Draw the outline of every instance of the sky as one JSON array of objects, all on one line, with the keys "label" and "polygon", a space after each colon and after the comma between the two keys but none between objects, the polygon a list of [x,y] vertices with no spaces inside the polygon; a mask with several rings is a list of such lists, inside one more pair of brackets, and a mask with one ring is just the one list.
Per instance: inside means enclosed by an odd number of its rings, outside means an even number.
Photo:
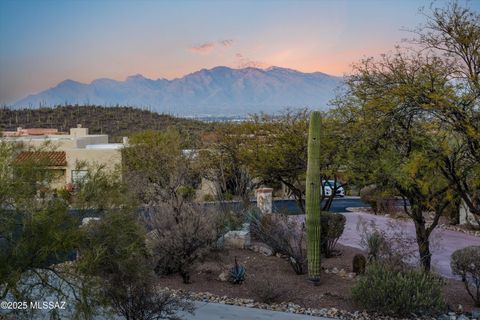
[{"label": "sky", "polygon": [[[139,74],[152,79],[162,78],[173,79],[201,69],[222,65],[234,68],[279,66],[306,72],[319,71],[334,75],[348,74],[353,63],[365,57],[378,55],[390,51],[405,38],[413,36],[404,29],[413,28],[425,20],[418,12],[419,7],[430,5],[431,0],[346,0],[302,1],[262,0],[170,1],[138,0],[134,1],[94,0],[0,0],[0,105],[11,103],[27,95],[45,90],[66,79],[88,83],[97,78],[124,80],[127,76]],[[480,10],[480,0],[472,0],[468,5]],[[438,0],[436,4],[441,7],[446,1]]]}]

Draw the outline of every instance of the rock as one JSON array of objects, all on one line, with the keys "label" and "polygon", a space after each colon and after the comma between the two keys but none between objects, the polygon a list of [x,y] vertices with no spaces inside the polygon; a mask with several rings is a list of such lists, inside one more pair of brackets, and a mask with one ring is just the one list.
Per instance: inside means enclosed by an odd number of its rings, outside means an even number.
[{"label": "rock", "polygon": [[273,254],[273,250],[269,247],[265,245],[259,244],[255,245],[252,245],[250,248],[252,251],[264,254],[266,256],[272,256]]},{"label": "rock", "polygon": [[228,272],[224,271],[218,276],[218,278],[219,280],[223,282],[229,281],[228,280]]},{"label": "rock", "polygon": [[338,273],[338,275],[342,277],[346,277],[347,273],[346,272],[344,269],[341,269]]},{"label": "rock", "polygon": [[250,246],[250,231],[241,230],[239,231],[230,231],[225,234],[223,238],[224,238],[224,247],[229,248],[244,249],[249,246]]},{"label": "rock", "polygon": [[340,271],[335,267],[331,270],[330,271],[331,273],[336,274]]}]

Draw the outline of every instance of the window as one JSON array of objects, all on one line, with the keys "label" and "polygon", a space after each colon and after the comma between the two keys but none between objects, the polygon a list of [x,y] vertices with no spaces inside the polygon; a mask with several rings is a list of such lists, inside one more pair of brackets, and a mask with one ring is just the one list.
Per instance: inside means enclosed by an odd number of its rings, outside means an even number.
[{"label": "window", "polygon": [[76,186],[82,183],[85,179],[87,175],[88,171],[86,170],[72,170],[72,183]]}]

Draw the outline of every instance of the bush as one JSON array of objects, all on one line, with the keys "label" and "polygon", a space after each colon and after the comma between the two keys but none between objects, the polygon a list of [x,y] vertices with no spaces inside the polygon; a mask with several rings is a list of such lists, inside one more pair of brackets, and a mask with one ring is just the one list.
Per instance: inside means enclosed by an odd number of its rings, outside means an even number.
[{"label": "bush", "polygon": [[326,212],[321,212],[321,250],[325,257],[331,257],[334,251],[337,242],[343,233],[346,221],[345,215]]},{"label": "bush", "polygon": [[456,251],[452,254],[451,259],[451,264],[452,272],[457,275],[460,275],[465,285],[465,288],[477,307],[480,307],[480,246],[471,246]]},{"label": "bush", "polygon": [[357,254],[353,257],[352,264],[352,271],[358,275],[359,274],[363,274],[365,273],[366,265],[367,260],[363,254]]},{"label": "bush", "polygon": [[357,226],[357,229],[361,237],[360,245],[367,251],[367,262],[369,263],[380,262],[400,271],[408,268],[410,262],[416,259],[416,252],[415,247],[416,239],[410,237],[404,228],[394,224],[388,224],[384,230],[380,230],[373,222],[369,224],[364,221],[360,220]]},{"label": "bush", "polygon": [[366,237],[366,241],[368,260],[370,262],[374,261],[378,261],[381,257],[385,256],[385,255],[388,250],[388,244],[386,240],[382,234],[378,231],[374,231]]},{"label": "bush", "polygon": [[153,230],[148,233],[149,245],[157,262],[155,270],[158,274],[169,274],[178,272],[182,276],[184,283],[190,283],[190,275],[195,263],[206,255],[214,246],[218,237],[218,229],[216,215],[212,212],[206,210],[199,206],[185,203],[179,209],[175,210],[171,207],[167,205],[161,205],[151,209],[147,216],[147,227]]},{"label": "bush", "polygon": [[365,275],[361,277],[352,290],[352,294],[354,301],[367,310],[372,311],[400,316],[423,315],[433,315],[443,311],[445,306],[442,294],[443,281],[439,278],[422,270],[413,269],[402,271],[398,271],[393,269],[387,265],[379,263],[372,263],[367,268]]},{"label": "bush", "polygon": [[156,278],[153,271],[153,264],[145,244],[145,235],[134,214],[118,211],[120,212],[107,212],[99,221],[92,221],[82,227],[84,235],[77,262],[76,267],[82,274],[88,277],[82,281],[90,280],[90,287],[93,291],[88,292],[89,286],[82,288],[82,293],[88,296],[97,298],[96,304],[106,307],[106,311],[127,319],[149,320],[158,319],[176,319],[178,310],[192,313],[194,307],[186,295],[173,294],[156,286]]},{"label": "bush", "polygon": [[305,237],[305,225],[297,222],[289,216],[280,214],[262,214],[258,212],[250,215],[250,229],[252,236],[268,245],[275,253],[279,253],[288,257],[289,262],[296,274],[304,274],[307,270],[307,263]]},{"label": "bush", "polygon": [[254,286],[251,290],[252,294],[256,301],[269,304],[282,302],[286,298],[287,294],[287,290],[281,286],[282,280],[276,278],[272,279],[268,278],[264,278],[256,281]]}]

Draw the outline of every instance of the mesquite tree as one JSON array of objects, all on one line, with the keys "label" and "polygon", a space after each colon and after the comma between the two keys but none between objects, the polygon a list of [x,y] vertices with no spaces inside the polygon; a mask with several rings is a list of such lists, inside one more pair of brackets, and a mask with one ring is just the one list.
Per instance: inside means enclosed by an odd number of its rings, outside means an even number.
[{"label": "mesquite tree", "polygon": [[[350,149],[349,170],[368,185],[372,184],[382,190],[393,190],[410,204],[404,207],[406,213],[415,225],[416,235],[420,260],[425,269],[429,271],[431,261],[430,236],[444,211],[453,199],[452,185],[441,174],[442,161],[438,154],[439,150],[446,148],[451,141],[450,131],[439,121],[431,116],[429,108],[442,103],[445,96],[451,93],[452,89],[445,77],[447,66],[438,58],[399,51],[394,54],[384,56],[378,59],[367,59],[355,66],[354,74],[347,80],[348,90],[336,111],[343,120],[345,131],[354,136]],[[426,212],[432,212],[434,216],[432,223],[428,224],[425,218]]]},{"label": "mesquite tree", "polygon": [[321,221],[320,217],[321,209],[321,185],[320,162],[321,117],[320,112],[315,111],[310,114],[310,121],[308,141],[308,158],[307,167],[306,190],[306,216],[307,238],[308,277],[315,285],[319,282],[321,267]]}]

